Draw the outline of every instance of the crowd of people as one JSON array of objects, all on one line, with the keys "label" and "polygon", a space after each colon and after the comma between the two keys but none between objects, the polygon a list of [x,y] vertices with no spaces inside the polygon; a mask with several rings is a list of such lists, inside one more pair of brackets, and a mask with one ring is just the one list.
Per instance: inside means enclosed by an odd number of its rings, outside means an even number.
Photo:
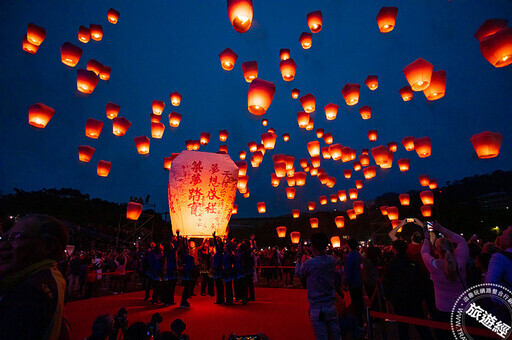
[{"label": "crowd of people", "polygon": [[[354,339],[362,338],[371,325],[364,308],[427,320],[449,322],[450,313],[455,301],[468,287],[484,282],[497,283],[511,289],[512,277],[512,226],[493,242],[484,243],[475,236],[468,240],[435,222],[431,230],[417,219],[405,220],[388,234],[393,244],[385,246],[369,244],[363,246],[353,238],[344,241],[340,248],[331,248],[326,234],[314,234],[310,240],[304,240],[296,247],[258,249],[254,235],[250,239],[238,241],[213,235],[198,245],[178,233],[167,242],[128,249],[94,250],[86,251],[77,249],[63,258],[68,240],[67,228],[61,222],[47,215],[29,215],[19,219],[0,236],[0,324],[1,339],[36,338],[53,339],[68,332],[63,315],[65,299],[92,296],[95,292],[109,288],[116,294],[123,294],[128,286],[138,282],[149,304],[169,306],[174,304],[175,289],[180,281],[183,287],[179,307],[188,308],[196,286],[200,285],[200,295],[216,296],[215,303],[229,305],[255,301],[254,282],[261,276],[266,277],[268,286],[277,279],[293,284],[295,275],[308,291],[310,319],[317,339],[338,339],[349,332]],[[123,330],[125,339],[147,339],[133,335],[157,326],[161,317],[157,312],[148,324],[121,322],[127,310],[122,310],[116,315],[101,315],[96,321],[90,339],[106,339],[99,335]],[[421,339],[444,339],[452,337],[447,331],[420,326],[414,326]],[[161,332],[161,339],[181,338],[184,327],[178,320],[173,331]],[[399,340],[410,338],[408,324],[398,322]],[[407,222],[417,230],[408,234],[399,232]],[[348,293],[352,307],[347,308],[344,297]]]}]

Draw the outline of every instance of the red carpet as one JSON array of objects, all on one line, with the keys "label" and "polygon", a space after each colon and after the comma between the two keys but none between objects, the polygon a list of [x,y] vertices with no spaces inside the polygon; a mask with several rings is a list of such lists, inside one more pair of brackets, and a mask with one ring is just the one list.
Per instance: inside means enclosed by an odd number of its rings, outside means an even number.
[{"label": "red carpet", "polygon": [[[160,327],[161,331],[170,329],[170,323],[177,318],[181,318],[186,324],[186,333],[193,339],[204,339],[221,340],[224,334],[227,338],[232,331],[237,335],[263,333],[273,340],[286,339],[315,339],[308,315],[308,306],[306,290],[298,289],[256,288],[256,302],[250,302],[246,305],[221,306],[213,304],[216,298],[207,296],[195,296],[189,300],[191,308],[186,309],[180,308],[176,305],[168,307],[154,306],[143,300],[144,292],[139,292],[81,300],[68,303],[65,308],[65,315],[71,325],[72,338],[81,340],[90,335],[92,324],[97,316],[104,313],[115,313],[122,307],[126,307],[128,311],[128,319],[130,323],[138,321],[149,322],[153,313],[158,312],[163,316],[164,320]],[[177,287],[175,300],[179,301],[181,294],[181,287]]]}]

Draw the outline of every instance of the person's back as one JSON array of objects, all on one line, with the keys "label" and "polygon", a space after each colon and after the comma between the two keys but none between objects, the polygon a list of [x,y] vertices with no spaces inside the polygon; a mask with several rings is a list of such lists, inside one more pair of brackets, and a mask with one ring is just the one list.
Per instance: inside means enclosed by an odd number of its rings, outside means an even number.
[{"label": "person's back", "polygon": [[497,252],[492,255],[489,262],[488,269],[486,277],[486,282],[493,283],[502,284],[508,287],[509,289],[512,288],[512,227],[508,227],[508,228],[503,234],[501,238],[501,246],[503,250],[502,252]]}]

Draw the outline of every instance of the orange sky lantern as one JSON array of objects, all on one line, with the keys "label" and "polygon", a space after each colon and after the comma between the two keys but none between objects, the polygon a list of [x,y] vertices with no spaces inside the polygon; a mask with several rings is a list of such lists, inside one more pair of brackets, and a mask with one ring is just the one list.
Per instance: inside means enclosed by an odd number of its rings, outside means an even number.
[{"label": "orange sky lantern", "polygon": [[398,9],[397,7],[382,7],[378,13],[377,16],[377,21],[379,29],[381,33],[386,33],[391,32],[394,28],[395,26]]},{"label": "orange sky lantern", "polygon": [[[391,225],[393,229],[397,227],[398,227],[398,225],[402,222],[399,220],[392,220],[391,223]],[[397,232],[402,232],[402,227],[398,229]]]},{"label": "orange sky lantern", "polygon": [[249,177],[246,175],[242,175],[244,176],[238,176],[237,185],[237,189],[241,192],[246,189],[247,189],[247,185]]},{"label": "orange sky lantern", "polygon": [[347,83],[343,88],[341,92],[347,105],[351,106],[356,105],[359,101],[360,86],[359,84],[351,83]]},{"label": "orange sky lantern", "polygon": [[364,167],[363,172],[365,179],[370,179],[375,177],[376,175],[376,170],[377,170],[376,166],[369,166],[365,168]]},{"label": "orange sky lantern", "polygon": [[328,177],[329,177],[327,173],[319,173],[321,172],[317,173],[319,181],[320,181],[320,183],[325,185],[327,182],[328,181]]},{"label": "orange sky lantern", "polygon": [[99,77],[92,71],[85,70],[81,69],[77,69],[77,87],[78,91],[83,92],[81,93],[89,94],[93,92],[95,88],[99,81]]},{"label": "orange sky lantern", "polygon": [[335,219],[335,223],[337,228],[344,228],[345,224],[345,220],[344,216],[336,216]]},{"label": "orange sky lantern", "polygon": [[300,210],[298,209],[293,209],[292,211],[292,215],[294,219],[299,218],[300,214]]},{"label": "orange sky lantern", "polygon": [[410,151],[414,150],[414,141],[415,137],[410,136],[408,137],[404,137],[402,141],[402,144],[406,150],[406,151]]},{"label": "orange sky lantern", "polygon": [[323,128],[319,128],[316,130],[316,134],[317,138],[323,138],[324,133],[324,129]]},{"label": "orange sky lantern", "polygon": [[421,208],[420,209],[423,216],[424,217],[431,217],[431,214],[432,210],[431,206],[421,206]]},{"label": "orange sky lantern", "polygon": [[294,164],[295,158],[294,156],[286,155],[284,158],[284,160],[286,164],[286,170],[289,171],[294,169]]},{"label": "orange sky lantern", "polygon": [[481,53],[487,61],[497,68],[505,67],[512,63],[512,27],[507,27],[489,36],[483,40],[480,44],[480,49]]},{"label": "orange sky lantern", "polygon": [[331,159],[331,155],[329,151],[329,147],[322,147],[321,150],[322,154],[322,158],[325,159]]},{"label": "orange sky lantern", "polygon": [[282,137],[284,142],[288,142],[290,138],[289,134],[287,133],[283,134]]},{"label": "orange sky lantern", "polygon": [[359,200],[360,201],[354,201],[353,204],[353,208],[354,212],[358,215],[363,214],[364,210],[364,202]]},{"label": "orange sky lantern", "polygon": [[175,127],[175,128],[179,127],[181,121],[182,115],[174,111],[169,114],[169,123],[171,127]]},{"label": "orange sky lantern", "polygon": [[162,101],[158,100],[153,100],[152,103],[152,109],[153,113],[157,115],[161,115],[163,112],[165,105],[166,104]]},{"label": "orange sky lantern", "polygon": [[258,202],[257,205],[258,212],[261,214],[264,213],[266,213],[266,206],[265,202]]},{"label": "orange sky lantern", "polygon": [[368,137],[369,141],[376,141],[377,139],[377,130],[369,130],[368,133]]},{"label": "orange sky lantern", "polygon": [[308,205],[308,210],[311,211],[315,210],[316,204],[316,202],[309,202]]},{"label": "orange sky lantern", "polygon": [[101,25],[94,24],[90,24],[90,30],[91,38],[96,41],[101,41],[103,37],[103,29]]},{"label": "orange sky lantern", "polygon": [[329,199],[331,203],[337,203],[338,199],[338,196],[335,194],[331,194],[330,196],[329,194]]},{"label": "orange sky lantern", "polygon": [[164,157],[164,169],[169,170],[170,170],[172,163],[172,161],[177,157],[175,156],[179,155],[178,153],[174,153],[169,157]]},{"label": "orange sky lantern", "polygon": [[111,162],[107,161],[100,160],[97,165],[97,175],[101,177],[106,177],[108,176],[111,169]]},{"label": "orange sky lantern", "polygon": [[311,48],[312,44],[312,34],[310,33],[304,32],[300,35],[299,39],[300,45],[301,43],[302,48],[306,50]]},{"label": "orange sky lantern", "polygon": [[110,8],[107,12],[107,17],[109,22],[113,24],[117,24],[117,23],[119,19],[120,13],[116,10],[112,8]]},{"label": "orange sky lantern", "polygon": [[165,126],[163,123],[157,122],[159,123],[151,123],[151,132],[152,138],[159,139],[161,139],[165,130]]},{"label": "orange sky lantern", "polygon": [[90,118],[86,121],[85,130],[85,135],[90,138],[94,139],[98,138],[101,132],[103,127],[103,123],[102,121],[91,118]]},{"label": "orange sky lantern", "polygon": [[277,228],[276,226],[276,231],[279,238],[283,238],[286,237],[286,232],[287,230],[286,226],[278,226]]},{"label": "orange sky lantern", "polygon": [[403,72],[413,91],[422,91],[426,89],[430,85],[433,69],[433,65],[423,59],[419,58],[404,68]]},{"label": "orange sky lantern", "polygon": [[107,81],[110,79],[111,72],[111,68],[103,65],[99,74],[99,78],[102,80]]},{"label": "orange sky lantern", "polygon": [[[193,140],[193,146],[192,150],[199,150],[201,145],[199,140]],[[220,148],[223,146],[219,146],[219,150],[222,152],[227,153],[227,146],[224,147],[226,148]]]},{"label": "orange sky lantern", "polygon": [[275,162],[274,165],[275,175],[276,173],[277,177],[282,178],[286,177],[286,163],[284,162]]},{"label": "orange sky lantern", "polygon": [[311,163],[313,167],[314,168],[319,168],[321,164],[321,157],[319,156],[314,156],[310,158],[311,162]]},{"label": "orange sky lantern", "polygon": [[106,115],[108,119],[112,119],[118,116],[119,112],[121,107],[114,103],[110,102],[106,104]]},{"label": "orange sky lantern", "polygon": [[503,138],[502,134],[498,132],[485,131],[478,134],[473,135],[470,140],[477,154],[478,158],[483,159],[493,158],[498,156]]},{"label": "orange sky lantern", "polygon": [[339,236],[332,236],[330,240],[331,242],[332,247],[335,248],[340,248],[341,244],[341,241]]},{"label": "orange sky lantern", "polygon": [[160,115],[156,115],[152,113],[150,113],[150,122],[153,123],[159,123],[161,120],[162,116]]},{"label": "orange sky lantern", "polygon": [[422,137],[420,138],[415,138],[413,142],[414,142],[414,148],[420,158],[425,158],[430,156],[431,154],[431,141],[429,137]]},{"label": "orange sky lantern", "polygon": [[383,216],[387,216],[388,212],[387,214],[387,210],[388,206],[380,206],[379,208],[381,212],[381,213]]},{"label": "orange sky lantern", "polygon": [[307,148],[310,155],[312,157],[320,155],[320,143],[317,141],[312,141],[307,144]]},{"label": "orange sky lantern", "polygon": [[252,158],[253,156],[256,161],[256,162],[261,163],[263,159],[263,153],[260,151],[258,150],[254,152]]},{"label": "orange sky lantern", "polygon": [[37,103],[29,106],[28,113],[28,120],[29,124],[35,127],[40,128],[45,128],[45,127],[54,115],[55,111],[54,109],[42,103]]},{"label": "orange sky lantern", "polygon": [[374,75],[370,75],[366,78],[365,83],[370,90],[373,91],[377,89],[378,87],[378,76]]},{"label": "orange sky lantern", "polygon": [[292,244],[298,244],[300,241],[301,236],[300,232],[295,231],[290,233],[290,237]]},{"label": "orange sky lantern", "polygon": [[253,7],[252,0],[227,0],[227,6],[228,16],[231,23],[234,29],[239,33],[243,33],[249,30],[251,26],[253,18]]},{"label": "orange sky lantern", "polygon": [[405,101],[410,101],[413,97],[413,91],[411,87],[409,86],[405,86],[399,90],[399,92],[404,102]]},{"label": "orange sky lantern", "polygon": [[429,190],[425,190],[425,191],[420,192],[420,198],[423,204],[423,205],[427,206],[428,205],[433,205],[434,203],[434,197],[433,192]]},{"label": "orange sky lantern", "polygon": [[354,210],[355,209],[349,209],[346,211],[349,218],[349,219],[353,220],[356,219],[357,215]]},{"label": "orange sky lantern", "polygon": [[437,100],[444,97],[446,88],[446,71],[441,70],[432,72],[431,81],[429,87],[422,91],[429,102],[430,101]]},{"label": "orange sky lantern", "polygon": [[247,188],[245,193],[243,193],[243,197],[245,198],[249,198],[250,196],[250,190],[248,189]]},{"label": "orange sky lantern", "polygon": [[296,185],[295,175],[289,176],[291,175],[287,175],[286,180],[289,187],[292,187]]},{"label": "orange sky lantern", "polygon": [[366,105],[359,109],[359,111],[361,115],[362,119],[366,120],[371,118],[371,107],[370,107]]},{"label": "orange sky lantern", "polygon": [[437,188],[437,180],[435,179],[429,179],[429,189],[431,189],[432,190]]},{"label": "orange sky lantern", "polygon": [[256,142],[253,141],[248,143],[248,147],[250,152],[254,152],[257,151],[257,146],[258,146]]},{"label": "orange sky lantern", "polygon": [[239,153],[239,157],[241,160],[245,160],[246,158],[247,153],[244,151],[240,151]]},{"label": "orange sky lantern", "polygon": [[288,199],[294,199],[295,197],[296,189],[292,187],[288,187],[287,189],[286,187],[286,195]]},{"label": "orange sky lantern", "polygon": [[319,201],[321,205],[326,205],[328,202],[327,196],[323,195],[319,197]]},{"label": "orange sky lantern", "polygon": [[391,206],[387,208],[387,215],[390,221],[391,220],[397,220],[399,217],[399,212],[398,208],[394,206]]},{"label": "orange sky lantern", "polygon": [[302,168],[306,168],[308,166],[307,159],[303,158],[299,160],[300,164],[300,165]]},{"label": "orange sky lantern", "polygon": [[419,175],[418,178],[421,185],[422,186],[428,186],[429,184],[429,175],[423,174],[425,175]]},{"label": "orange sky lantern", "polygon": [[343,202],[347,200],[347,195],[346,190],[339,190],[337,194],[338,196],[338,200],[339,198],[340,202]]},{"label": "orange sky lantern", "polygon": [[396,152],[397,150],[397,143],[395,142],[391,142],[387,144],[388,150],[391,152]]},{"label": "orange sky lantern", "polygon": [[492,35],[505,28],[506,28],[507,24],[508,24],[508,20],[504,19],[488,19],[481,25],[475,33],[474,36],[480,43],[486,38]]},{"label": "orange sky lantern", "polygon": [[351,170],[349,169],[345,169],[344,172],[344,176],[346,179],[350,179],[351,177]]},{"label": "orange sky lantern", "polygon": [[170,100],[172,105],[175,106],[179,106],[181,102],[182,96],[181,94],[177,92],[174,92],[170,94]]},{"label": "orange sky lantern", "polygon": [[227,139],[229,134],[227,130],[220,130],[219,133],[219,140],[223,142],[225,142]]},{"label": "orange sky lantern", "polygon": [[299,89],[293,88],[291,94],[292,92],[292,97],[293,99],[297,99],[299,97],[300,91]]},{"label": "orange sky lantern", "polygon": [[319,227],[319,223],[318,218],[310,218],[310,225],[312,229],[315,229]]},{"label": "orange sky lantern", "polygon": [[33,44],[28,41],[26,35],[23,38],[22,45],[22,49],[26,52],[33,54],[37,53],[39,46],[37,46]]},{"label": "orange sky lantern", "polygon": [[311,12],[307,14],[307,23],[312,33],[317,33],[321,31],[322,27],[322,13],[319,9],[318,11]]},{"label": "orange sky lantern", "polygon": [[200,137],[200,141],[201,145],[208,145],[209,142],[211,137],[210,133],[205,132],[201,132]]},{"label": "orange sky lantern", "polygon": [[343,147],[342,150],[342,157],[341,159],[343,163],[348,162],[352,160],[352,149],[349,147]]},{"label": "orange sky lantern", "polygon": [[299,99],[303,108],[305,112],[310,113],[314,111],[315,111],[315,107],[316,103],[315,96],[310,93],[307,94],[303,96]]},{"label": "orange sky lantern", "polygon": [[277,135],[273,133],[265,133],[261,135],[261,138],[263,142],[265,149],[270,150],[274,149],[276,143],[277,137]]},{"label": "orange sky lantern", "polygon": [[306,131],[310,131],[313,130],[314,126],[314,120],[312,116],[310,116],[308,124],[305,128]]},{"label": "orange sky lantern", "polygon": [[132,220],[138,220],[142,212],[143,208],[142,204],[134,202],[129,202],[127,206],[126,217],[127,219]]},{"label": "orange sky lantern", "polygon": [[96,75],[99,75],[103,67],[103,64],[94,59],[90,59],[87,63],[86,65],[86,69],[89,71],[93,71]]},{"label": "orange sky lantern", "polygon": [[222,68],[227,71],[231,71],[233,68],[237,59],[238,55],[233,51],[229,48],[224,49],[219,55],[220,60]]},{"label": "orange sky lantern", "polygon": [[[226,154],[228,153],[228,149],[227,145],[219,145],[219,151],[220,153],[224,153]],[[198,146],[197,149],[199,148]]]},{"label": "orange sky lantern", "polygon": [[410,195],[408,194],[400,194],[399,197],[400,202],[402,206],[409,206],[410,204]]},{"label": "orange sky lantern", "polygon": [[245,176],[247,173],[247,162],[243,161],[238,161],[234,163],[237,165],[238,169],[238,175],[241,176]]},{"label": "orange sky lantern", "polygon": [[282,60],[280,63],[280,69],[282,77],[284,81],[291,81],[294,79],[296,72],[297,66],[293,58],[288,58],[290,59]]},{"label": "orange sky lantern", "polygon": [[78,147],[79,161],[84,162],[89,162],[95,152],[95,148],[85,145],[81,145]]},{"label": "orange sky lantern", "polygon": [[295,177],[295,181],[297,186],[304,186],[306,181],[307,175],[305,172],[296,172],[294,176]]},{"label": "orange sky lantern", "polygon": [[335,104],[331,103],[328,103],[324,108],[325,113],[327,121],[328,120],[334,120],[336,117],[338,112],[339,106]]},{"label": "orange sky lantern", "polygon": [[146,136],[137,136],[139,137],[135,137],[134,140],[138,153],[143,155],[149,153],[150,145],[150,139]]},{"label": "orange sky lantern", "polygon": [[332,158],[332,159],[336,161],[341,159],[342,155],[342,148],[340,144],[338,143],[334,144],[329,145],[329,152]]},{"label": "orange sky lantern", "polygon": [[78,40],[83,43],[87,43],[90,41],[91,37],[90,29],[89,28],[82,25],[82,26],[79,27],[78,34]]},{"label": "orange sky lantern", "polygon": [[373,157],[377,165],[378,165],[382,168],[386,169],[391,168],[394,154],[393,152],[389,151],[388,147],[381,145],[380,146],[372,148],[371,151]]},{"label": "orange sky lantern", "polygon": [[369,163],[370,159],[368,155],[362,154],[360,155],[359,156],[359,160],[362,166],[365,167],[369,165]]},{"label": "orange sky lantern", "polygon": [[358,190],[354,188],[355,189],[350,189],[348,190],[349,196],[350,199],[353,200],[357,199],[358,195]]},{"label": "orange sky lantern", "polygon": [[409,169],[410,164],[410,160],[408,159],[399,159],[398,162],[398,164],[400,171],[405,172],[403,171],[408,171]]},{"label": "orange sky lantern", "polygon": [[363,188],[363,184],[362,180],[356,180],[355,183],[357,189],[361,189]]},{"label": "orange sky lantern", "polygon": [[186,140],[185,143],[186,146],[186,150],[192,151],[194,148],[194,141],[192,140]]},{"label": "orange sky lantern", "polygon": [[353,167],[355,171],[360,171],[362,167],[361,163],[359,162],[361,161],[354,161],[353,163]]},{"label": "orange sky lantern", "polygon": [[119,117],[114,117],[112,121],[113,125],[113,134],[117,136],[123,136],[129,128],[131,126],[131,122],[126,119],[126,118],[117,116]]},{"label": "orange sky lantern", "polygon": [[36,46],[40,46],[46,37],[46,30],[43,28],[31,23],[29,23],[27,29],[26,37],[27,37],[28,42]]},{"label": "orange sky lantern", "polygon": [[333,143],[333,137],[332,133],[325,133],[323,136],[324,142],[329,145]]},{"label": "orange sky lantern", "polygon": [[283,61],[289,59],[291,57],[290,50],[291,49],[280,49],[280,60]]},{"label": "orange sky lantern", "polygon": [[257,115],[261,115],[265,114],[271,103],[273,99],[275,92],[276,88],[274,83],[270,82],[257,78],[251,82],[249,86],[248,95],[248,109],[252,114]]},{"label": "orange sky lantern", "polygon": [[237,204],[233,204],[233,209],[232,207],[231,215],[236,215],[238,211],[238,206]]},{"label": "orange sky lantern", "polygon": [[251,83],[252,81],[258,77],[258,65],[256,61],[249,61],[242,63],[242,69],[245,80],[247,83]]},{"label": "orange sky lantern", "polygon": [[80,59],[82,55],[83,51],[80,47],[74,45],[68,42],[65,42],[61,47],[61,61],[66,65],[72,67],[76,66]]}]

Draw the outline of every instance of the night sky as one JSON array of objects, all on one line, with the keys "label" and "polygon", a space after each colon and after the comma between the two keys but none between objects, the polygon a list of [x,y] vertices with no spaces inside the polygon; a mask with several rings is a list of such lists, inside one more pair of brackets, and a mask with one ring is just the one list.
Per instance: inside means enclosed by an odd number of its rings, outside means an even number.
[{"label": "night sky", "polygon": [[[3,195],[12,192],[14,187],[29,191],[50,188],[72,187],[96,197],[121,203],[128,201],[130,196],[151,196],[150,201],[160,213],[168,211],[167,196],[168,170],[163,169],[163,158],[185,149],[185,139],[198,139],[201,132],[211,132],[210,144],[199,151],[216,152],[219,146],[218,130],[229,130],[227,144],[230,157],[237,162],[240,150],[248,151],[247,142],[260,142],[261,134],[272,126],[279,137],[275,149],[267,152],[260,167],[248,170],[250,199],[237,194],[238,217],[258,217],[256,202],[266,201],[268,217],[288,214],[295,208],[307,211],[307,202],[343,189],[355,188],[355,179],[364,179],[362,171],[354,172],[350,180],[343,178],[343,169],[352,169],[352,164],[323,160],[321,167],[338,180],[331,190],[309,175],[305,187],[297,187],[296,199],[288,200],[285,194],[286,182],[283,178],[278,189],[270,186],[270,174],[273,170],[272,155],[279,153],[295,155],[295,170],[300,171],[299,158],[310,158],[305,145],[316,138],[315,130],[320,127],[333,134],[334,142],[360,150],[396,141],[399,145],[390,170],[378,169],[376,178],[365,180],[359,197],[367,201],[387,192],[399,193],[421,189],[417,175],[428,174],[441,185],[467,176],[512,169],[512,66],[496,69],[481,55],[478,42],[472,35],[487,18],[512,19],[512,3],[508,1],[302,1],[254,1],[254,20],[248,33],[236,33],[229,21],[225,1],[5,1],[0,1],[1,90],[0,153],[0,190]],[[430,103],[421,92],[415,92],[413,101],[404,102],[397,91],[408,83],[401,69],[418,58],[423,58],[447,73],[446,96]],[[254,116],[246,110],[248,85],[243,78],[242,62],[258,61],[259,78],[276,83],[275,98],[265,116]],[[162,121],[167,126],[162,140],[152,139],[149,156],[137,154],[133,138],[142,135],[151,136],[149,114],[154,99],[166,101]],[[84,68],[91,58],[112,68],[110,81],[100,81],[92,94],[84,95],[76,89],[76,69]],[[478,159],[470,141],[472,135],[486,130],[501,132],[504,137],[499,157],[487,160]],[[316,96],[315,126],[311,132],[298,128],[296,113],[303,110],[299,101],[290,98],[293,87]],[[36,55],[22,51],[22,40],[29,22],[44,27],[48,35]],[[112,123],[105,115],[105,105],[110,101],[121,105],[120,115],[131,121],[132,125],[124,137],[112,135]],[[56,112],[44,130],[28,125],[28,106],[40,102],[54,108]],[[313,36],[312,49],[302,50],[298,40],[301,32],[310,32],[306,20],[307,13],[316,10],[323,12],[323,29]],[[400,142],[404,136],[431,136],[432,156],[421,160],[414,151],[406,152]],[[398,6],[396,28],[387,35],[379,32],[375,17],[382,6]],[[279,51],[287,47],[298,66],[293,82],[283,82],[279,69]],[[76,68],[66,66],[60,61],[60,46],[67,41],[82,48],[83,54]],[[103,25],[103,41],[84,44],[77,40],[78,26]],[[361,83],[360,104],[350,107],[345,104],[340,91],[346,83]],[[234,69],[229,72],[222,70],[218,54],[228,46],[239,55]],[[88,117],[104,121],[103,130],[98,140],[86,138],[84,130]],[[79,163],[77,146],[84,144],[97,149],[90,163]],[[96,176],[96,165],[99,160],[112,161],[112,170],[107,178]],[[340,108],[334,121],[326,121],[323,107],[329,103],[339,104]],[[379,89],[371,92],[363,83],[368,75],[379,75]],[[183,115],[180,127],[170,128],[167,116],[173,110]],[[111,6],[121,13],[117,25],[107,22],[107,11]],[[175,90],[183,95],[181,106],[173,108],[168,95]],[[411,158],[409,172],[399,172],[396,161],[401,158]],[[350,202],[316,206],[323,210],[352,208]],[[372,106],[372,118],[364,121],[357,110],[364,105]],[[378,142],[368,142],[367,131],[378,129]],[[283,133],[290,133],[290,142],[284,143],[281,137]],[[269,119],[268,127],[261,126],[261,118]]]}]

